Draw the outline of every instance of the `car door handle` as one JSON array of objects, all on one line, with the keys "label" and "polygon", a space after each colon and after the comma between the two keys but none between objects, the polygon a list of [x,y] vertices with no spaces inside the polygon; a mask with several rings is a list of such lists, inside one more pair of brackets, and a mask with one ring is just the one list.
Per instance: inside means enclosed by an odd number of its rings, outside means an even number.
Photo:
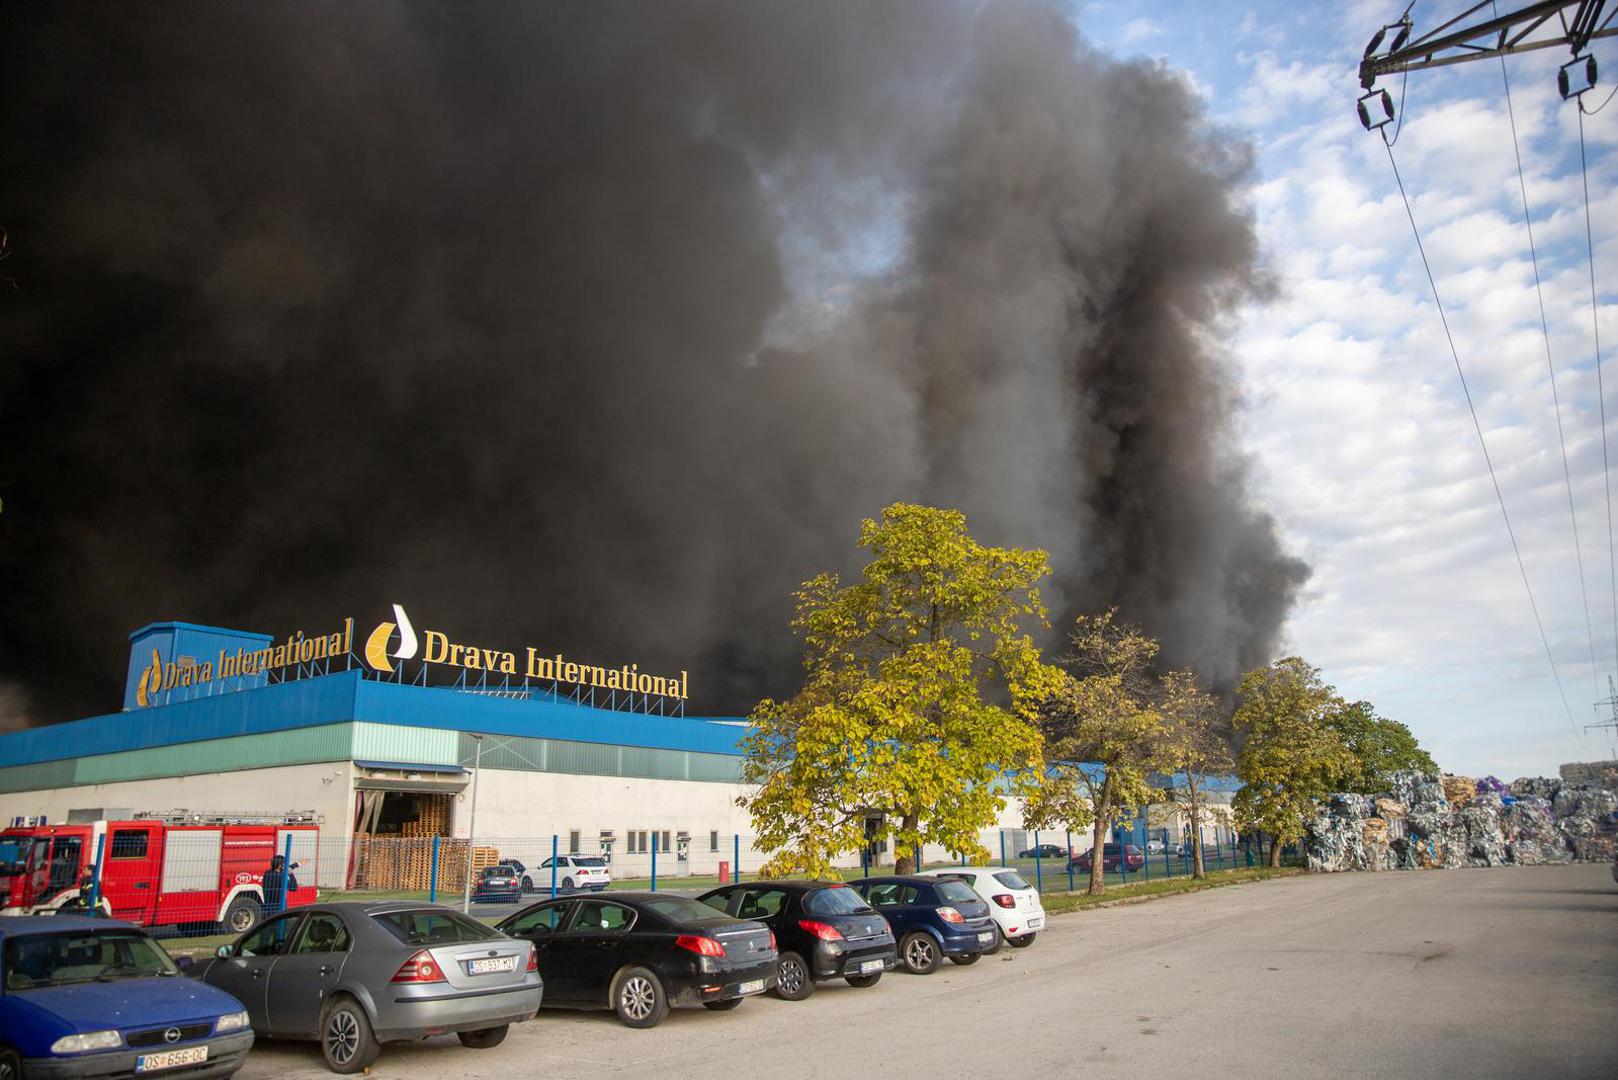
[{"label": "car door handle", "polygon": [[322,965],[318,970],[318,974],[322,976],[330,974],[334,969],[329,965]]},{"label": "car door handle", "polygon": [[254,967],[251,971],[252,977],[256,979],[264,977],[264,969]]},{"label": "car door handle", "polygon": [[148,889],[151,883],[142,881],[144,882],[138,882],[134,884],[134,888],[139,889]]},{"label": "car door handle", "polygon": [[605,950],[616,949],[618,944],[617,942],[608,940],[597,942],[597,948]]}]

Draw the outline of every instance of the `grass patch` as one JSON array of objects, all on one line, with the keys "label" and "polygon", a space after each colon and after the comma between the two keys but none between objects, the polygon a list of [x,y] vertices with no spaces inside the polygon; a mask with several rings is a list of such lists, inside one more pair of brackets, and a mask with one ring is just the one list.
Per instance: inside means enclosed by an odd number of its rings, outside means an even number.
[{"label": "grass patch", "polygon": [[1304,872],[1301,868],[1246,867],[1229,870],[1211,872],[1202,880],[1186,877],[1154,880],[1109,887],[1101,896],[1091,896],[1085,893],[1046,893],[1041,900],[1048,914],[1059,914],[1121,902],[1130,902],[1279,877],[1295,876]]}]

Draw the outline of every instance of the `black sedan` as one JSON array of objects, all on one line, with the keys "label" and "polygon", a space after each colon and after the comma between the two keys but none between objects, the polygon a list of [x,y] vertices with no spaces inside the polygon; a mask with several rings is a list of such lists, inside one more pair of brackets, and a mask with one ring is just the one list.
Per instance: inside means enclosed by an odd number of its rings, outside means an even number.
[{"label": "black sedan", "polygon": [[663,1020],[672,1005],[701,1004],[712,1011],[734,1009],[743,998],[775,987],[777,954],[774,936],[764,924],[727,917],[688,898],[655,893],[615,892],[610,899],[561,897],[529,906],[497,925],[504,933],[533,942],[545,986],[544,1006],[586,1009],[613,1008],[625,1026],[650,1028]]},{"label": "black sedan", "polygon": [[1069,851],[1057,845],[1051,844],[1044,844],[1020,851],[1018,857],[1024,859],[1064,859],[1069,857]]},{"label": "black sedan", "polygon": [[812,993],[816,982],[842,978],[855,987],[869,987],[897,965],[897,944],[888,923],[858,893],[840,882],[806,881],[768,881],[722,887],[699,896],[699,902],[736,917],[760,920],[774,932],[780,951],[776,995],[787,1000],[802,1000]]}]

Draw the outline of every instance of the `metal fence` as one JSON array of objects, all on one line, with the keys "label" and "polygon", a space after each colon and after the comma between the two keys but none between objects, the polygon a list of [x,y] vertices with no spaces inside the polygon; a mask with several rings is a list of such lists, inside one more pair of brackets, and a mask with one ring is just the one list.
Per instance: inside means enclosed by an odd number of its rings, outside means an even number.
[{"label": "metal fence", "polygon": [[[93,911],[150,927],[158,937],[212,939],[197,946],[224,942],[275,911],[323,900],[397,899],[452,904],[492,921],[545,897],[589,890],[657,890],[696,894],[725,883],[754,879],[770,855],[745,834],[638,832],[621,845],[586,844],[577,832],[523,837],[458,838],[387,835],[332,836],[310,824],[232,831],[225,829],[114,830],[97,835],[92,856],[81,842],[44,844],[9,866],[7,910]],[[1082,890],[1089,884],[1090,833],[1007,830],[986,832],[981,839],[992,863],[1017,869],[1042,894]],[[1112,886],[1192,874],[1190,847],[1168,830],[1119,829],[1103,850],[1104,879]],[[1204,865],[1210,871],[1255,864],[1263,855],[1221,826],[1204,836]],[[894,853],[883,844],[847,857],[839,869],[845,879],[894,871]],[[924,868],[966,864],[966,857],[930,846],[915,854]]]}]

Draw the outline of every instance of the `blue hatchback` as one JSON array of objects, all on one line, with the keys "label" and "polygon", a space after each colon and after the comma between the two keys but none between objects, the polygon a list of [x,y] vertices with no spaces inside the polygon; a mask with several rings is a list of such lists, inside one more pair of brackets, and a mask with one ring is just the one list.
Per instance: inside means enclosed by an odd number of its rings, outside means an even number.
[{"label": "blue hatchback", "polygon": [[165,951],[136,926],[121,922],[72,916],[0,917],[0,1080],[70,1080],[174,1074],[192,1080],[229,1077],[241,1068],[254,1039],[247,1013],[233,996],[181,974]]},{"label": "blue hatchback", "polygon": [[850,883],[888,921],[897,940],[900,964],[914,974],[931,974],[946,955],[954,964],[973,964],[981,954],[993,948],[997,937],[987,904],[970,887],[960,881],[919,876],[868,877]]}]

